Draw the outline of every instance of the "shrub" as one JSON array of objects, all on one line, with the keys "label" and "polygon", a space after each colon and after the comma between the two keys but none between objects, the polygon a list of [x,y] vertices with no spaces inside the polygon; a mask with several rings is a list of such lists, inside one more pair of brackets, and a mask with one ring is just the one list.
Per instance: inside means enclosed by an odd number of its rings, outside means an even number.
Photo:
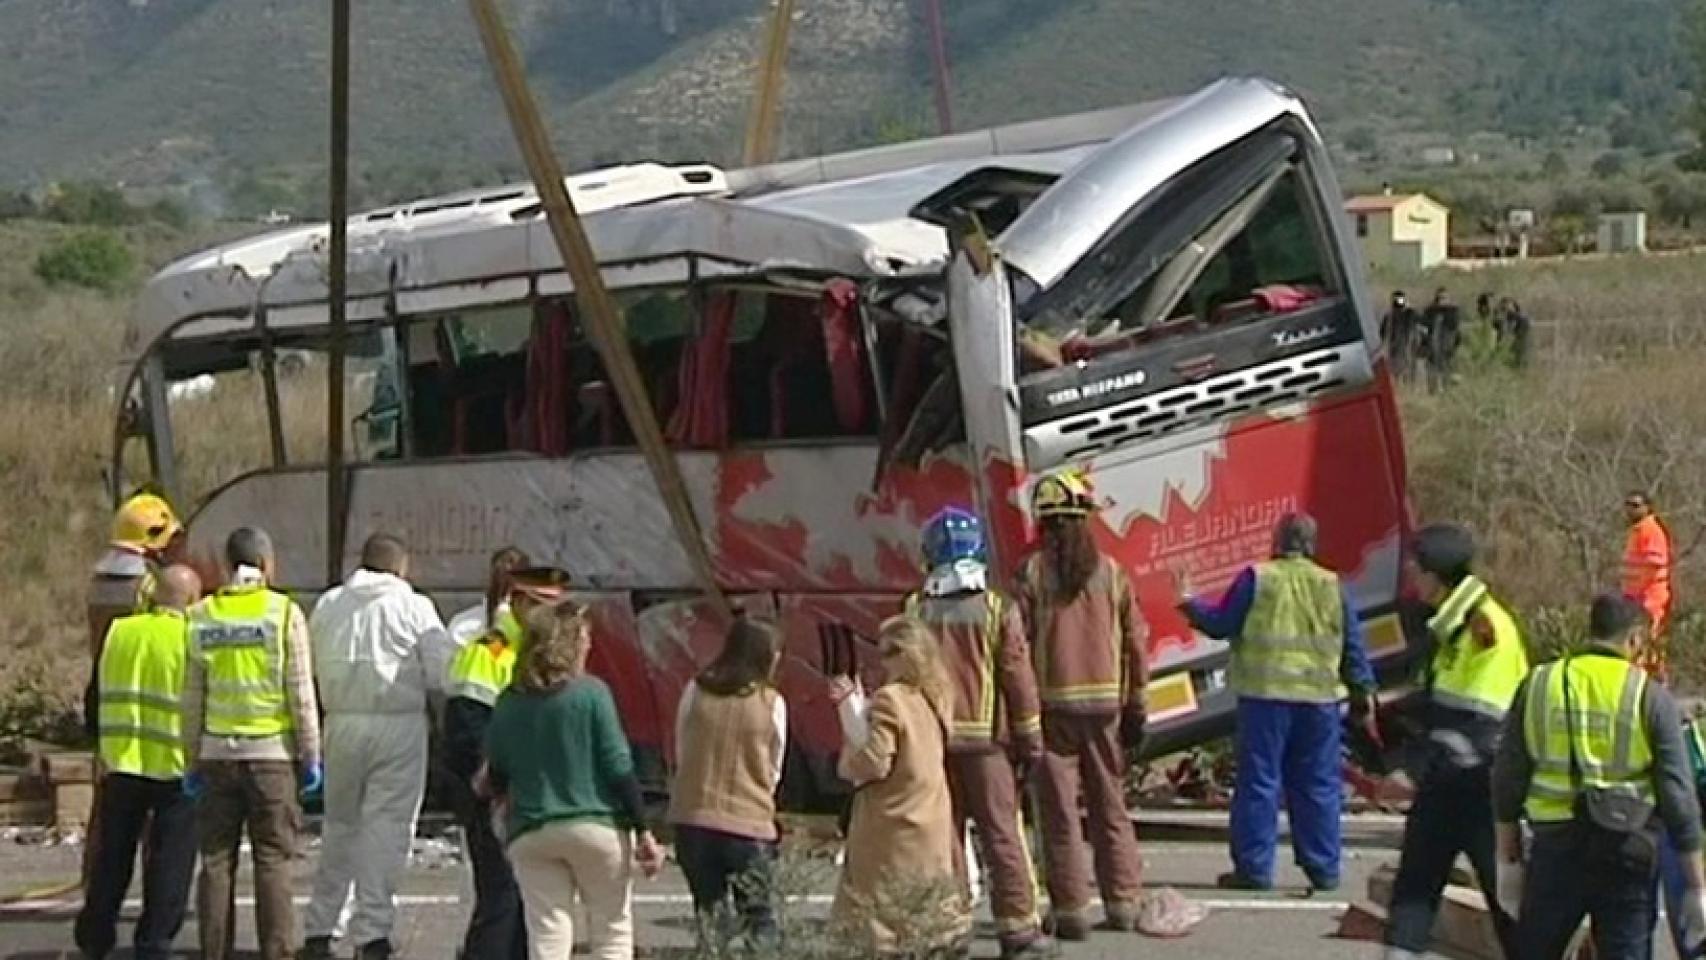
[{"label": "shrub", "polygon": [[115,294],[125,287],[135,271],[135,258],[123,241],[111,231],[86,231],[61,240],[38,255],[35,267],[36,275],[49,286],[76,286]]}]

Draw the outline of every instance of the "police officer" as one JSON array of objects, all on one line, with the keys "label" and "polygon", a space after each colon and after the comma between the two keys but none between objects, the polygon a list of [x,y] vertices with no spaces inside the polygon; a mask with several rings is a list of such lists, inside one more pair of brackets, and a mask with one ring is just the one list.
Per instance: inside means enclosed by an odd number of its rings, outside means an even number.
[{"label": "police officer", "polygon": [[509,686],[523,637],[519,626],[539,605],[555,605],[568,597],[569,577],[563,570],[547,567],[517,569],[510,575],[511,591],[509,601],[513,616],[496,618],[496,626],[480,638],[463,646],[452,660],[447,679],[444,730],[445,766],[452,776],[452,802],[465,839],[474,876],[475,902],[460,954],[462,960],[524,960],[528,951],[520,894],[501,839],[492,830],[490,801],[480,795],[474,780],[483,763],[485,732],[499,695]]},{"label": "police officer", "polygon": [[275,562],[271,538],[259,528],[238,528],[225,542],[227,584],[189,610],[190,653],[183,702],[187,773],[184,789],[198,799],[197,820],[202,865],[197,906],[202,953],[207,960],[226,960],[231,950],[232,896],[241,838],[248,831],[254,863],[257,923],[262,960],[284,960],[291,955],[295,935],[291,864],[301,814],[298,791],[316,793],[322,780],[318,709],[311,664],[311,644],[303,612],[289,597],[270,588]]},{"label": "police officer", "polygon": [[[1701,818],[1680,711],[1668,692],[1628,659],[1644,639],[1646,614],[1628,598],[1607,594],[1595,599],[1589,617],[1590,644],[1585,651],[1535,668],[1512,700],[1493,773],[1500,900],[1519,900],[1516,955],[1526,960],[1559,960],[1586,916],[1591,917],[1593,942],[1598,960],[1647,960],[1652,947],[1660,822],[1680,856],[1684,885],[1681,931],[1693,952],[1706,940],[1706,878],[1701,859]],[[1524,815],[1533,829],[1532,847],[1524,857],[1519,822]]]},{"label": "police officer", "polygon": [[1282,519],[1275,531],[1273,558],[1243,571],[1217,605],[1191,598],[1187,584],[1181,582],[1182,610],[1195,627],[1210,636],[1233,641],[1230,686],[1237,697],[1236,782],[1231,813],[1232,870],[1216,881],[1226,889],[1271,889],[1280,794],[1286,792],[1296,858],[1315,890],[1335,890],[1340,882],[1342,804],[1340,702],[1350,695],[1352,712],[1362,718],[1370,713],[1374,684],[1357,617],[1336,575],[1314,561],[1319,530],[1311,517],[1295,513]]},{"label": "police officer", "polygon": [[1497,899],[1490,769],[1509,705],[1529,668],[1522,636],[1513,618],[1473,571],[1475,544],[1469,531],[1453,524],[1436,524],[1418,531],[1408,558],[1408,577],[1433,612],[1427,624],[1435,648],[1425,674],[1425,733],[1410,769],[1418,789],[1409,814],[1389,911],[1387,960],[1407,960],[1427,951],[1441,896],[1459,852],[1468,854],[1489,903],[1494,927],[1506,957],[1515,957],[1511,911],[1517,904],[1501,904]]},{"label": "police officer", "polygon": [[[954,687],[953,720],[947,747],[948,782],[958,833],[968,817],[975,825],[991,875],[991,903],[1003,958],[1040,956],[1050,952],[1053,943],[1041,933],[1031,862],[1020,823],[1019,787],[1014,768],[1031,769],[1042,753],[1039,705],[1030,652],[1018,606],[988,585],[985,546],[979,520],[967,511],[949,507],[930,520],[923,533],[923,553],[929,572],[921,590],[907,597],[906,612],[930,626],[939,640],[943,661]],[[963,861],[964,843],[955,843],[956,859]]]},{"label": "police officer", "polygon": [[148,840],[143,852],[143,911],[133,934],[137,960],[166,960],[184,920],[196,859],[194,804],[181,787],[185,771],[180,700],[184,685],[188,647],[186,609],[200,597],[200,579],[187,567],[173,566],[159,576],[150,611],[115,619],[109,631],[96,672],[99,691],[98,744],[103,773],[96,820],[101,834],[96,843],[88,890],[73,932],[78,948],[87,959],[100,960],[108,955],[116,942],[116,923],[131,880],[138,846],[146,833]]}]

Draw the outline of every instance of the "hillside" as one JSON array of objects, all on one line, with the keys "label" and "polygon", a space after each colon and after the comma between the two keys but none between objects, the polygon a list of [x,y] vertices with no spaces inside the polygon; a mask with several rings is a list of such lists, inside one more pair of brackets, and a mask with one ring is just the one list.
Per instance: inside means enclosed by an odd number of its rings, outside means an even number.
[{"label": "hillside", "polygon": [[[1667,145],[1692,75],[1676,38],[1681,0],[985,0],[946,3],[961,126],[1078,110],[1185,90],[1222,74],[1259,72],[1302,89],[1330,122],[1383,131],[1464,133],[1488,127],[1544,139],[1584,126],[1626,125],[1651,149]],[[0,185],[95,174],[142,184],[173,184],[218,203],[232,183],[259,174],[310,179],[323,161],[329,4],[263,0],[0,0]],[[763,4],[758,0],[509,0],[509,16],[566,154],[576,166],[633,156],[728,160],[738,140]],[[354,140],[359,189],[386,194],[491,180],[516,168],[502,116],[462,0],[369,0],[355,5]],[[916,0],[801,0],[789,66],[785,150],[803,153],[929,130],[928,73]]]}]

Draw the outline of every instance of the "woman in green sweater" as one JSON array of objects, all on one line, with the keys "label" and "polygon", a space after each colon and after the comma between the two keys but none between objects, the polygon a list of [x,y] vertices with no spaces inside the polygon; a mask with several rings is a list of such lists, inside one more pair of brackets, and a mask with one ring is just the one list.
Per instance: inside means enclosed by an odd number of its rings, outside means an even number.
[{"label": "woman in green sweater", "polygon": [[568,603],[533,610],[526,621],[526,643],[510,689],[499,698],[487,731],[488,783],[504,811],[509,855],[523,899],[531,960],[570,960],[573,948],[573,910],[577,893],[588,910],[588,951],[597,960],[631,960],[634,954],[631,908],[632,868],[635,863],[650,877],[662,864],[661,851],[642,821],[641,795],[627,741],[607,685],[584,672],[592,639],[583,607]]}]

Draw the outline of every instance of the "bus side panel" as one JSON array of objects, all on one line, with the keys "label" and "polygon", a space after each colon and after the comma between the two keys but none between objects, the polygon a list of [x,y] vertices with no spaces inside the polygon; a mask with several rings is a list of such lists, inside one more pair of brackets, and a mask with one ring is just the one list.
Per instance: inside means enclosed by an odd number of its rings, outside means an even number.
[{"label": "bus side panel", "polygon": [[878,466],[878,446],[860,443],[734,451],[721,456],[716,503],[700,506],[712,538],[719,578],[727,583],[757,588],[903,592],[914,588],[922,575],[918,551],[920,526],[939,510],[950,505],[972,507],[976,500],[960,448],[927,459],[918,469],[890,464],[879,487],[873,488]]},{"label": "bus side panel", "polygon": [[638,754],[645,758],[642,764],[648,782],[661,776],[666,755],[664,733],[666,728],[654,688],[653,673],[642,646],[630,595],[622,592],[576,593],[572,595],[574,600],[587,606],[591,624],[593,641],[588,660],[588,671],[608,684],[616,702],[625,733]]}]

